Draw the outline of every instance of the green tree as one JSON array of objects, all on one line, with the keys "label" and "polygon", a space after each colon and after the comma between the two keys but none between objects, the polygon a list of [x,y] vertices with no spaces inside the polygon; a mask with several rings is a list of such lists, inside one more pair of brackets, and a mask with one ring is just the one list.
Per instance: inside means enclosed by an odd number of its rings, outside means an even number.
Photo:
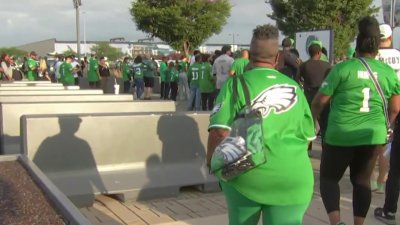
[{"label": "green tree", "polygon": [[118,59],[122,57],[123,55],[123,54],[120,49],[113,47],[107,42],[99,42],[91,48],[91,51],[96,53],[96,55],[101,56],[107,57],[109,60],[113,61]]},{"label": "green tree", "polygon": [[271,0],[265,2],[271,6],[273,13],[267,16],[276,21],[278,27],[285,35],[293,37],[296,32],[301,31],[332,29],[334,33],[334,52],[336,56],[340,56],[346,53],[349,46],[356,36],[357,30],[357,22],[363,17],[378,12],[379,8],[372,6],[373,0],[332,0],[328,1],[324,0]]},{"label": "green tree", "polygon": [[74,51],[70,49],[65,51],[64,50],[63,55],[64,57],[73,55],[76,56],[77,56],[77,53]]},{"label": "green tree", "polygon": [[11,48],[0,48],[0,55],[4,54],[5,53],[9,54],[11,56],[16,56],[17,58],[21,58],[26,55],[28,54],[28,52],[14,47],[9,47]]},{"label": "green tree", "polygon": [[228,0],[162,0],[158,1],[150,0],[134,0],[130,11],[134,22],[136,23],[137,29],[142,31],[148,34],[152,37],[156,37],[164,41],[174,48],[183,52],[187,55],[192,50],[196,48],[213,35],[221,32],[222,28],[230,14],[231,6]]}]

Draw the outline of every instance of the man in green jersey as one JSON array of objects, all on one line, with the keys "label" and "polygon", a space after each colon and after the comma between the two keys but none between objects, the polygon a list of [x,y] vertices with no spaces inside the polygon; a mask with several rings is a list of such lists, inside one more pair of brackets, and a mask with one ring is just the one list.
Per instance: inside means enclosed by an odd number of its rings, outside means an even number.
[{"label": "man in green jersey", "polygon": [[132,74],[131,68],[128,61],[129,59],[130,58],[126,57],[123,59],[122,68],[122,77],[124,84],[124,93],[129,93],[131,85],[130,80],[131,82],[131,72]]},{"label": "man in green jersey", "polygon": [[180,100],[188,100],[190,97],[190,89],[189,89],[187,73],[188,67],[187,57],[183,55],[181,58],[181,60],[178,65],[179,79],[178,85],[180,86],[178,88],[179,92]]},{"label": "man in green jersey", "polygon": [[[227,182],[220,182],[227,201],[230,225],[257,225],[262,215],[264,225],[301,225],[304,214],[311,200],[313,192],[313,172],[307,152],[308,142],[315,138],[312,116],[306,98],[296,82],[275,69],[279,47],[278,38],[279,32],[277,28],[271,25],[263,25],[256,28],[253,32],[253,36],[250,47],[250,57],[254,68],[242,75],[249,89],[252,110],[259,112],[262,117],[263,134],[265,146],[261,146],[266,155],[266,162]],[[210,163],[215,147],[229,135],[232,123],[245,106],[245,99],[242,84],[238,81],[236,87],[232,84],[235,77],[231,77],[226,82],[217,98],[210,120],[207,153],[207,162]],[[233,98],[234,88],[237,88],[237,98]]]},{"label": "man in green jersey", "polygon": [[248,50],[245,49],[241,51],[241,57],[235,60],[232,65],[231,67],[230,74],[231,76],[236,75],[241,75],[244,73],[245,69],[247,66],[249,62],[249,55]]},{"label": "man in green jersey", "polygon": [[168,69],[168,64],[167,66],[168,61],[168,57],[163,57],[162,62],[160,64],[160,70],[159,68],[161,82],[160,83],[160,98],[164,100],[165,86],[166,73]]},{"label": "man in green jersey", "polygon": [[27,74],[27,78],[29,81],[33,81],[37,80],[38,75],[38,71],[39,67],[37,60],[37,56],[36,52],[32,51],[30,54],[30,56],[27,60],[27,66],[28,66],[27,70],[28,70]]},{"label": "man in green jersey", "polygon": [[188,111],[192,111],[192,110],[196,111],[200,111],[201,91],[200,93],[199,82],[199,77],[201,73],[202,69],[201,57],[200,53],[195,56],[195,62],[189,67],[188,74],[188,79],[190,86],[190,97],[188,107]]},{"label": "man in green jersey", "polygon": [[71,64],[72,60],[72,56],[67,56],[64,63],[60,65],[60,75],[61,75],[60,79],[61,83],[65,86],[71,86],[75,84],[75,80],[73,74],[74,70],[75,71]]},{"label": "man in green jersey", "polygon": [[133,69],[134,73],[134,80],[136,92],[137,99],[142,99],[142,96],[144,92],[144,79],[143,81],[144,73],[144,69],[143,60],[141,56],[137,56],[134,61]]},{"label": "man in green jersey", "polygon": [[201,99],[202,109],[203,111],[212,110],[214,106],[214,99],[215,101],[214,93],[216,88],[215,87],[215,82],[214,77],[212,74],[212,66],[209,62],[210,55],[204,54],[202,56],[202,66],[199,79],[199,86],[201,94]]},{"label": "man in green jersey", "polygon": [[150,100],[151,98],[152,93],[152,89],[154,86],[154,77],[156,72],[156,68],[154,63],[150,58],[149,56],[144,56],[143,64],[144,70],[144,83],[145,87],[144,92],[144,100]]},{"label": "man in green jersey", "polygon": [[93,54],[92,52],[91,57],[89,60],[88,75],[88,79],[90,87],[94,89],[99,87],[100,76],[99,71],[98,61],[94,53]]},{"label": "man in green jersey", "polygon": [[389,103],[388,119],[392,124],[400,109],[400,82],[393,69],[389,66],[375,58],[378,53],[380,38],[379,24],[374,17],[363,17],[358,24],[359,33],[356,40],[357,56],[362,58],[354,58],[338,64],[331,70],[314,99],[312,105],[313,115],[316,121],[324,105],[331,104],[327,129],[325,134],[320,169],[320,192],[331,224],[345,224],[340,221],[340,197],[339,182],[347,168],[349,167],[353,186],[353,212],[355,225],[362,225],[369,210],[371,199],[370,177],[383,144],[387,142],[388,129],[382,100],[367,68],[362,63],[363,59],[369,66],[383,92],[383,98]]}]

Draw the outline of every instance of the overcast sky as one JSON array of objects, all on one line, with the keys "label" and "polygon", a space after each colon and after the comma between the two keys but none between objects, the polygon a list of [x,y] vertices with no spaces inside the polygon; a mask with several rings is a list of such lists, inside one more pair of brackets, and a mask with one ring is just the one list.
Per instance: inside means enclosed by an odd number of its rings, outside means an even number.
[{"label": "overcast sky", "polygon": [[[0,0],[0,5],[5,6],[0,8],[0,21],[2,21],[0,35],[0,47],[13,46],[54,38],[58,40],[68,41],[75,40],[76,35],[75,26],[75,11],[73,8],[72,0],[18,0],[14,1],[6,0]],[[123,37],[127,40],[136,40],[140,38],[144,38],[145,34],[137,31],[129,13],[129,9],[132,0],[82,0],[81,15],[81,38],[83,41],[83,24],[86,20],[86,39],[92,41],[104,41],[116,37]],[[212,37],[206,42],[211,43],[232,43],[232,35],[235,34],[235,43],[245,44],[249,44],[252,29],[257,25],[267,23],[274,23],[265,15],[271,12],[271,7],[262,0],[231,0],[232,8],[231,15],[227,23],[221,33]],[[377,2],[381,0],[373,0]]]}]

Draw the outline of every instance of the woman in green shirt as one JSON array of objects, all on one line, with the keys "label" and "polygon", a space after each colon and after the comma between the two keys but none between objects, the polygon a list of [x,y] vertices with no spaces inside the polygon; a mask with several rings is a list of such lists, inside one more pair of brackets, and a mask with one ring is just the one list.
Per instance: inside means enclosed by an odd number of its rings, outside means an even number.
[{"label": "woman in green shirt", "polygon": [[[257,225],[262,214],[263,225],[301,225],[304,214],[311,200],[313,192],[313,173],[307,150],[309,141],[315,138],[313,121],[307,101],[302,91],[295,81],[275,70],[276,60],[279,49],[278,37],[279,33],[278,29],[271,25],[263,25],[256,28],[253,32],[250,51],[253,68],[242,75],[249,89],[252,110],[257,111],[262,115],[263,140],[264,144],[263,150],[266,156],[266,162],[227,182],[221,180],[221,185],[227,201],[229,217],[229,225]],[[245,107],[245,99],[242,86],[238,81],[236,87],[233,84],[233,76],[226,81],[219,94],[210,118],[209,135],[207,151],[207,163],[210,164],[215,148],[229,135],[233,121]],[[234,89],[237,88],[237,98],[233,97]]]},{"label": "woman in green shirt", "polygon": [[[315,121],[318,117],[323,107],[330,103],[330,111],[327,129],[325,134],[320,169],[320,191],[331,225],[344,224],[340,219],[340,194],[339,181],[348,167],[350,168],[350,176],[353,186],[353,212],[355,225],[362,225],[369,210],[371,199],[370,179],[377,157],[383,146],[387,141],[387,131],[386,118],[383,108],[383,102],[366,67],[361,62],[361,58],[353,58],[335,66],[328,75],[314,99],[312,105],[312,109]],[[393,69],[375,58],[378,52],[380,40],[380,34],[379,25],[376,19],[372,17],[364,17],[358,24],[359,33],[356,42],[357,55],[365,60],[370,67],[382,89],[385,99],[389,104],[389,122],[393,122],[399,111],[400,93],[400,83]]]}]

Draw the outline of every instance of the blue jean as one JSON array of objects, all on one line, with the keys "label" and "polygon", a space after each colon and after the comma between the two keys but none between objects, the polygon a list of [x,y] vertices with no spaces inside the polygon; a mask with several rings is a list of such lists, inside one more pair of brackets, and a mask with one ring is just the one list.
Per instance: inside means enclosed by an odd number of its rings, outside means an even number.
[{"label": "blue jean", "polygon": [[[200,111],[201,110],[200,103],[201,99],[201,95],[200,88],[199,89],[198,85],[191,85],[190,90],[190,96],[188,108],[189,111],[193,110],[193,109],[196,111]],[[194,104],[194,108],[193,108],[193,102]]]},{"label": "blue jean", "polygon": [[135,79],[136,92],[137,98],[138,99],[140,99],[144,92],[144,80],[142,79]]}]

